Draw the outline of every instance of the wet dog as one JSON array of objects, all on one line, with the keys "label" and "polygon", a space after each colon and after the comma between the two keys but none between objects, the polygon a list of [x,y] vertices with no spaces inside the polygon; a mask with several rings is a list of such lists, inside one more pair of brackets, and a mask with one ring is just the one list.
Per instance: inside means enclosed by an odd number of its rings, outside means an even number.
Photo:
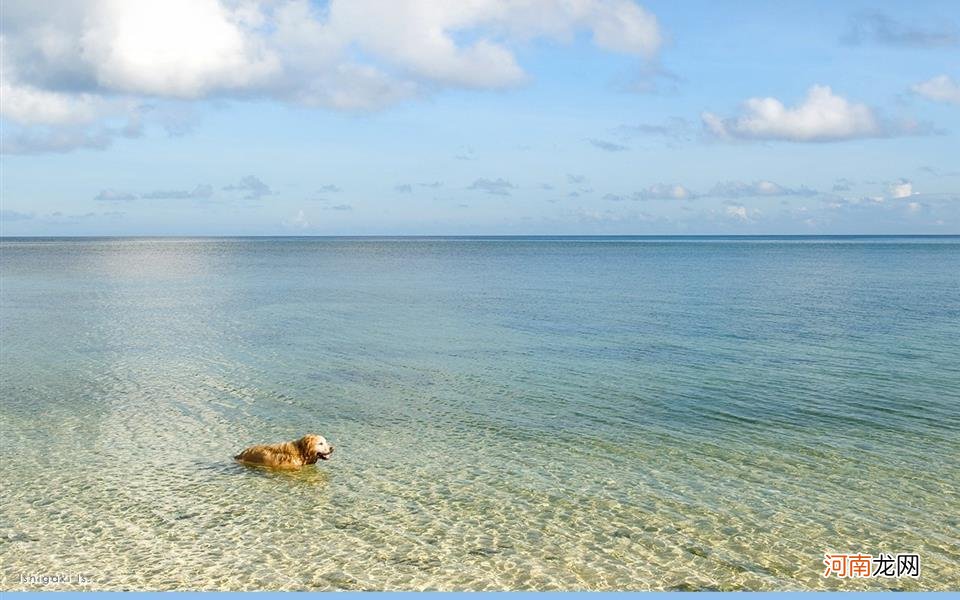
[{"label": "wet dog", "polygon": [[280,469],[298,469],[306,465],[313,465],[319,460],[328,460],[335,448],[322,435],[309,434],[295,441],[268,445],[258,445],[250,447],[235,455],[233,459],[246,464],[257,465]]}]

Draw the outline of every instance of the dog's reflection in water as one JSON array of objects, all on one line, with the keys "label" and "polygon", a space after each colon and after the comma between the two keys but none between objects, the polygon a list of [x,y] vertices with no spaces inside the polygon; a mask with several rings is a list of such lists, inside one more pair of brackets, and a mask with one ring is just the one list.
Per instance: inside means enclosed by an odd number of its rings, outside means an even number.
[{"label": "dog's reflection in water", "polygon": [[324,485],[328,483],[330,479],[330,473],[326,470],[309,468],[293,470],[285,469],[278,469],[262,466],[240,465],[234,463],[232,466],[243,474],[250,476],[260,477],[272,480],[288,482],[292,484],[317,485]]},{"label": "dog's reflection in water", "polygon": [[327,469],[306,468],[293,470],[289,469],[276,469],[268,467],[244,464],[236,461],[224,461],[216,463],[204,463],[198,464],[198,470],[212,472],[219,476],[225,476],[241,478],[255,478],[260,481],[271,480],[279,483],[284,482],[294,485],[324,486],[330,482],[331,474]]}]

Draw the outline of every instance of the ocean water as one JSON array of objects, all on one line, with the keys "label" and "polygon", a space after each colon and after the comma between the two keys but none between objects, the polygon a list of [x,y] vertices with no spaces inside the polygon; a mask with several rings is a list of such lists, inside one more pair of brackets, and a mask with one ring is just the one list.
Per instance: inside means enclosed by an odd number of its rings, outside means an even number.
[{"label": "ocean water", "polygon": [[[386,589],[393,590],[960,589],[960,238],[560,238],[4,239],[0,244],[0,476],[0,589],[275,590]],[[309,432],[324,433],[338,448],[331,461],[292,474],[237,466],[229,457],[248,444],[290,440]],[[842,580],[822,577],[824,552],[917,553],[923,562],[919,579]],[[72,579],[43,586],[20,578],[57,573]]]}]

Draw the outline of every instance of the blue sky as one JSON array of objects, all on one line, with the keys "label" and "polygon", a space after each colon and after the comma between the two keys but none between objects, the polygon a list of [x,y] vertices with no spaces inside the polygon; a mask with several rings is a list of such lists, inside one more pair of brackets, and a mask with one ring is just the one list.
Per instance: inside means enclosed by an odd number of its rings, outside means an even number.
[{"label": "blue sky", "polygon": [[441,3],[428,1],[323,3],[192,0],[151,3],[88,0],[53,9],[42,2],[5,2],[3,11],[2,234],[7,235],[766,234],[960,233],[960,9],[955,2],[642,2],[608,0]]}]

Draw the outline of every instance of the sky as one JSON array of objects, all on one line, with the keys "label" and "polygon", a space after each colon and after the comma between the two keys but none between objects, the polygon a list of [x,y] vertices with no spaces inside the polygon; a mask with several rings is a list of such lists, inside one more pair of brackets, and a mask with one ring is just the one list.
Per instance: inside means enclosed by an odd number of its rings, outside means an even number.
[{"label": "sky", "polygon": [[347,0],[320,1],[185,0],[4,0],[0,16],[0,232],[3,236],[140,235],[195,235],[960,234],[960,5],[955,0],[914,2],[537,0]]}]

